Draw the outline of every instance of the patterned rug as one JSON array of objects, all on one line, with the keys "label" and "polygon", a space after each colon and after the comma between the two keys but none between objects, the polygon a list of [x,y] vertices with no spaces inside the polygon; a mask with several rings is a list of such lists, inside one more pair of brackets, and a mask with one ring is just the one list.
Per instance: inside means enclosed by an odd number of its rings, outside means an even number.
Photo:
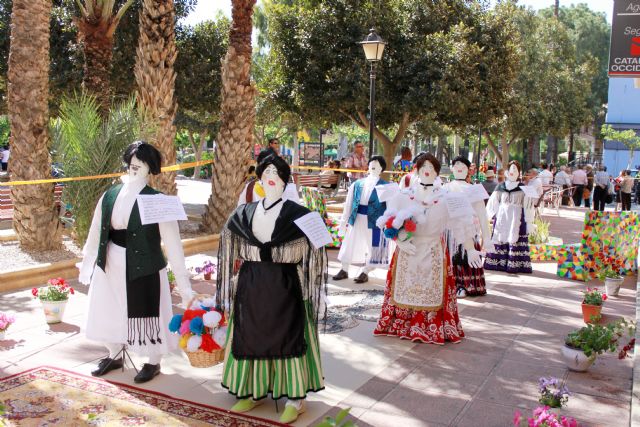
[{"label": "patterned rug", "polygon": [[4,406],[4,415],[0,417],[0,426],[4,420],[8,426],[84,426],[88,425],[103,426],[212,426],[229,427],[282,426],[282,424],[259,418],[238,414],[225,410],[192,402],[118,383],[110,382],[51,367],[39,367],[0,380],[0,404]]}]

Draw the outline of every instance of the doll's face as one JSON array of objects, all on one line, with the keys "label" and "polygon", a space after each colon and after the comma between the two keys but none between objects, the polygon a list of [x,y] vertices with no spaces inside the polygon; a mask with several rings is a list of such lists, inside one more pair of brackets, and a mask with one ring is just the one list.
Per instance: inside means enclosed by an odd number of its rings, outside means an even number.
[{"label": "doll's face", "polygon": [[375,177],[379,177],[380,176],[382,172],[382,168],[380,164],[377,160],[376,160],[369,162],[368,169],[368,174]]},{"label": "doll's face", "polygon": [[279,177],[277,169],[274,165],[270,165],[265,168],[262,174],[261,179],[261,184],[265,192],[266,198],[280,198],[284,192],[285,184],[283,180]]},{"label": "doll's face", "polygon": [[129,182],[134,182],[144,180],[148,177],[149,173],[149,168],[147,164],[140,160],[134,155],[131,159],[128,171],[129,178]]},{"label": "doll's face", "polygon": [[519,177],[519,173],[518,169],[515,165],[511,165],[508,170],[507,175],[506,177],[508,181],[513,182],[517,181]]},{"label": "doll's face", "polygon": [[459,180],[462,179],[466,179],[468,175],[469,168],[463,162],[459,161],[457,161],[453,166],[453,173],[455,178]]},{"label": "doll's face", "polygon": [[434,167],[431,162],[425,161],[423,165],[418,172],[419,174],[420,182],[424,184],[433,184],[436,178],[437,178],[437,174]]}]

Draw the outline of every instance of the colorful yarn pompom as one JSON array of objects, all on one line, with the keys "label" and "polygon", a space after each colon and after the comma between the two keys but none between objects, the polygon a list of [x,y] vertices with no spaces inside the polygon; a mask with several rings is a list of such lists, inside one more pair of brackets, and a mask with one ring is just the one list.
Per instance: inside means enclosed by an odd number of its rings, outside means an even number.
[{"label": "colorful yarn pompom", "polygon": [[201,335],[204,329],[203,319],[200,317],[198,317],[191,320],[190,323],[189,327],[191,332],[198,335]]},{"label": "colorful yarn pompom", "polygon": [[398,230],[394,228],[386,228],[384,231],[384,235],[389,239],[396,239],[398,235]]},{"label": "colorful yarn pompom", "polygon": [[178,332],[182,322],[182,315],[178,314],[174,315],[169,323],[168,328],[170,332],[174,333]]},{"label": "colorful yarn pompom", "polygon": [[206,312],[205,310],[199,309],[192,309],[194,310],[189,309],[191,310],[186,310],[183,316],[183,321],[186,320],[190,320],[198,317],[202,317]]},{"label": "colorful yarn pompom", "polygon": [[222,348],[224,347],[226,343],[227,332],[227,328],[228,327],[224,326],[219,328],[214,332],[213,336],[213,340]]},{"label": "colorful yarn pompom", "polygon": [[197,335],[193,335],[195,336],[191,336],[187,342],[187,348],[186,346],[187,351],[192,352],[193,352],[197,351],[202,343],[202,337]]},{"label": "colorful yarn pompom", "polygon": [[217,327],[222,317],[220,313],[216,311],[210,311],[204,315],[203,316],[203,322],[206,327],[214,328]]},{"label": "colorful yarn pompom", "polygon": [[182,335],[179,341],[179,347],[183,349],[186,349],[188,340],[190,339],[192,335],[189,333],[185,333],[187,334]]},{"label": "colorful yarn pompom", "polygon": [[404,227],[407,232],[412,233],[416,231],[416,223],[413,221],[409,219],[406,219],[404,223]]},{"label": "colorful yarn pompom", "polygon": [[392,216],[388,218],[385,224],[385,228],[390,229],[388,228],[393,228],[392,224],[395,218],[395,216]]},{"label": "colorful yarn pompom", "polygon": [[217,350],[221,348],[221,346],[220,346],[215,342],[210,334],[203,334],[202,336],[202,340],[201,349],[207,352],[212,352],[213,350]]},{"label": "colorful yarn pompom", "polygon": [[180,335],[184,335],[189,332],[189,325],[190,321],[188,320],[183,320],[181,325],[179,329],[179,333]]}]

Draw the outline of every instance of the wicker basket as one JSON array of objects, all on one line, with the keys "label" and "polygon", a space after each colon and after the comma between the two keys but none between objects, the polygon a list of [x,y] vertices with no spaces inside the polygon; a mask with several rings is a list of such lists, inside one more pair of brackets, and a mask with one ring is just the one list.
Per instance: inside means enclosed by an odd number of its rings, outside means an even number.
[{"label": "wicker basket", "polygon": [[210,367],[222,362],[224,360],[224,356],[225,350],[221,349],[215,350],[209,353],[199,348],[196,352],[185,352],[190,362],[191,366],[198,368],[205,368]]}]

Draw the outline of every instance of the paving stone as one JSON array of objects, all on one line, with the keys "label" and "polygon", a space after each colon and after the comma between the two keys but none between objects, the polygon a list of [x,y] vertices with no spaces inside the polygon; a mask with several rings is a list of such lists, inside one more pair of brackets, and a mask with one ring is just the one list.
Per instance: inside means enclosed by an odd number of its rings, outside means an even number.
[{"label": "paving stone", "polygon": [[483,375],[473,374],[454,369],[440,369],[430,366],[422,366],[410,373],[398,386],[422,391],[425,390],[441,394],[446,394],[471,400],[482,384],[487,376]]},{"label": "paving stone", "polygon": [[477,400],[470,405],[455,424],[457,427],[486,427],[509,426],[513,425],[513,421],[516,411],[523,413],[528,412],[519,407],[496,404]]},{"label": "paving stone", "polygon": [[395,389],[383,399],[372,407],[373,411],[383,412],[405,416],[410,416],[422,421],[443,424],[448,424],[452,422],[464,407],[467,399],[462,396],[455,396],[436,393],[430,390],[416,390],[403,387],[399,387]]}]

